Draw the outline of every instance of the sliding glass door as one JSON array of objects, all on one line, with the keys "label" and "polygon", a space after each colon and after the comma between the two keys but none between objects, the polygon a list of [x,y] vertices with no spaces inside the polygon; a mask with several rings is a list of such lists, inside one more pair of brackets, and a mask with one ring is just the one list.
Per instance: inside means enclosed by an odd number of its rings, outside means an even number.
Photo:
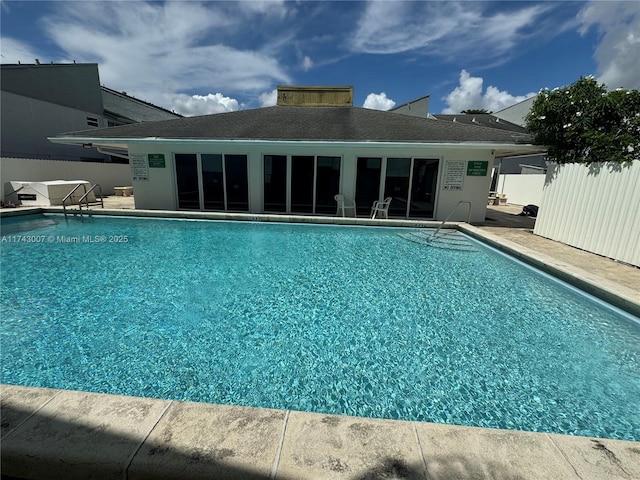
[{"label": "sliding glass door", "polygon": [[407,213],[412,160],[409,158],[388,158],[386,164],[386,172],[384,184],[384,191],[383,198],[392,197],[392,201],[389,208],[389,215],[395,216],[406,217]]},{"label": "sliding glass door", "polygon": [[439,161],[436,159],[414,159],[410,197],[409,217],[416,217],[431,218],[434,214],[436,193],[438,169]]},{"label": "sliding glass door", "polygon": [[225,155],[225,176],[226,198],[226,210],[237,211],[248,211],[248,180],[247,155]]},{"label": "sliding glass door", "polygon": [[315,156],[291,156],[291,213],[313,213],[315,174]]},{"label": "sliding glass door", "polygon": [[341,157],[318,156],[316,170],[315,201],[315,214],[336,214],[336,206],[335,195],[339,193],[340,181],[340,171]]},{"label": "sliding glass door", "polygon": [[287,212],[287,155],[265,155],[263,159],[264,177],[263,186],[264,190],[264,212]]},{"label": "sliding glass door", "polygon": [[357,214],[368,215],[370,211],[374,201],[379,200],[381,174],[382,158],[375,158],[359,157],[357,160],[357,166],[356,189],[355,195],[356,209]]},{"label": "sliding glass door", "polygon": [[[290,207],[289,212],[296,214],[336,214],[336,204],[334,196],[339,193],[341,166],[341,157],[317,156],[300,156],[292,155],[287,169],[290,173]],[[265,184],[267,180],[267,155],[264,160]],[[267,209],[268,197],[267,189],[265,185],[265,210]],[[282,173],[284,159],[279,170]]]},{"label": "sliding glass door", "polygon": [[218,154],[201,154],[204,199],[204,210],[225,210],[225,201],[224,172],[222,159],[222,155]]},{"label": "sliding glass door", "polygon": [[174,155],[175,163],[178,209],[203,210],[217,210],[248,211],[249,207],[248,196],[248,178],[247,155],[197,154],[183,154],[178,153]]},{"label": "sliding glass door", "polygon": [[426,218],[433,218],[435,210],[435,205],[439,160],[435,159],[389,157],[385,158],[378,158],[358,157],[357,162],[356,193],[355,194],[357,213],[361,215],[368,214],[374,201],[389,197],[393,198],[388,211],[390,216],[407,218],[411,217]]},{"label": "sliding glass door", "polygon": [[200,210],[200,195],[198,175],[197,154],[175,154],[176,181],[177,185],[178,209],[191,209]]}]

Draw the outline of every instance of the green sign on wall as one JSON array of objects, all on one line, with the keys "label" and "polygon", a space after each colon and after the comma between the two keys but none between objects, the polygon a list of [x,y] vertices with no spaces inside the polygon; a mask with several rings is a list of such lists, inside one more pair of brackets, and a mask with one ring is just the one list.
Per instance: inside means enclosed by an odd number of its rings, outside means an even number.
[{"label": "green sign on wall", "polygon": [[488,172],[488,161],[469,161],[467,164],[467,169],[466,176],[486,176]]},{"label": "green sign on wall", "polygon": [[148,154],[148,163],[150,168],[165,168],[165,158],[164,154]]}]

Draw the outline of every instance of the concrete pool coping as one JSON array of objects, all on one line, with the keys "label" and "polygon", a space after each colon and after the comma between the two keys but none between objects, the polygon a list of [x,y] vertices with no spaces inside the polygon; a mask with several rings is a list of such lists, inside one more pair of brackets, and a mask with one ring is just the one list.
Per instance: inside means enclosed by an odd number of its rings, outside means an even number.
[{"label": "concrete pool coping", "polygon": [[[62,390],[2,385],[2,476],[8,478],[214,478],[343,479],[388,478],[476,478],[569,479],[640,478],[640,442],[425,423],[351,417],[311,413],[148,399]],[[638,308],[638,292],[605,280],[578,268],[471,226],[454,222],[447,225],[484,240],[493,246],[552,273],[557,268],[569,283],[585,286],[598,296],[611,296],[619,306]],[[434,228],[439,222],[357,219],[356,224]],[[272,215],[282,222],[355,224],[336,217],[287,217]],[[196,218],[234,219],[238,215],[245,221],[275,221],[260,215],[233,214],[205,214]],[[62,213],[60,208],[10,210],[9,215],[37,213]],[[158,217],[177,212],[135,211],[127,212],[134,216]],[[122,209],[98,211],[107,215],[125,215]]]},{"label": "concrete pool coping", "polygon": [[381,478],[432,479],[623,479],[640,478],[640,442],[415,422],[174,401],[50,389],[2,385],[2,476],[8,479],[233,479],[373,479]]}]

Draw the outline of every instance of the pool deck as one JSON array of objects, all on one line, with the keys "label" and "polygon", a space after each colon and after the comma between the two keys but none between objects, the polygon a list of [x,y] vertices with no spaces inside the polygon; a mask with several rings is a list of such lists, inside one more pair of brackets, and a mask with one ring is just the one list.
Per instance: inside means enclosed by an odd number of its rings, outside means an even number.
[{"label": "pool deck", "polygon": [[[311,413],[127,397],[73,391],[1,385],[1,446],[3,479],[201,479],[473,479],[640,479],[640,442],[414,422],[386,420]],[[585,252],[532,234],[534,219],[517,216],[521,206],[489,207],[485,223],[456,227],[530,263],[541,266],[569,281],[636,314],[640,311],[640,269]],[[105,206],[111,215],[133,208],[132,197],[108,197]]]}]

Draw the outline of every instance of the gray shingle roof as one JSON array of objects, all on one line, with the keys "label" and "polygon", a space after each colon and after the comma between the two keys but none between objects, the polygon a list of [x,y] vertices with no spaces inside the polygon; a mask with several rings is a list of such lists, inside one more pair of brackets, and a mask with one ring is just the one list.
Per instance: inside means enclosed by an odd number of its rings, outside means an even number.
[{"label": "gray shingle roof", "polygon": [[441,143],[448,142],[467,142],[524,143],[521,135],[497,129],[405,115],[356,107],[321,107],[276,106],[265,108],[155,122],[148,122],[58,135],[58,137],[107,138],[147,138],[152,137],[172,139],[268,140],[277,141],[294,141],[413,142]]}]

